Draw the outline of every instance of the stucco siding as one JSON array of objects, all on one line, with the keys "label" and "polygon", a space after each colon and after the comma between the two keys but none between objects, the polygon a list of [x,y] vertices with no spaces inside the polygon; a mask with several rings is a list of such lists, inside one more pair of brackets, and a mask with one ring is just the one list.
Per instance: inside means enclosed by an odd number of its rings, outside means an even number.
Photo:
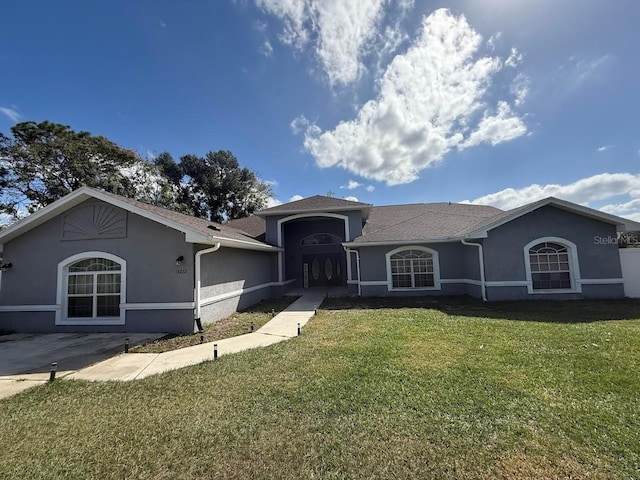
[{"label": "stucco siding", "polygon": [[[201,306],[200,317],[203,323],[209,323],[228,316],[239,309],[245,308],[265,298],[269,298],[282,291],[282,287],[277,286],[277,253],[234,249],[221,247],[218,251],[202,255],[201,260],[201,288],[200,292]],[[194,253],[209,246],[197,245],[194,249]]]},{"label": "stucco siding", "polygon": [[[4,261],[13,263],[12,269],[3,273],[0,291],[0,306],[42,305],[56,306],[58,289],[58,265],[69,257],[87,252],[102,252],[116,256],[126,261],[126,304],[183,303],[193,302],[193,262],[190,245],[185,243],[183,234],[140,216],[122,210],[100,201],[90,200],[36,227],[4,245]],[[84,213],[91,206],[96,206],[125,219],[126,225],[117,237],[106,235],[102,239],[98,227],[90,225],[79,229],[87,234],[68,235],[68,217]],[[71,331],[54,325],[54,314],[50,312],[27,313],[3,311],[0,317],[2,324],[12,325],[12,331]],[[185,311],[168,310],[166,315],[154,309],[152,314],[158,326],[149,331],[170,331],[162,325],[169,318],[183,318],[193,314],[191,308]],[[143,315],[138,311],[126,311],[125,325],[97,326],[92,325],[86,328],[103,331],[130,331],[129,322]],[[175,260],[181,255],[185,258],[179,267]],[[75,325],[72,330],[84,331],[85,327]],[[175,320],[181,325],[183,320]]]},{"label": "stucco siding", "polygon": [[[473,247],[464,246],[460,243],[448,243],[426,244],[417,243],[412,245],[426,247],[438,252],[441,279],[464,279],[469,278],[476,279],[479,274],[474,272],[474,268],[477,273],[477,257],[474,264],[469,265],[467,261],[469,256],[467,250],[473,254]],[[361,280],[366,281],[387,281],[387,275],[386,254],[391,251],[405,246],[399,245],[391,245],[387,246],[359,247],[361,259]],[[472,254],[470,262],[474,261]],[[411,245],[405,245],[408,249]]]},{"label": "stucco siding", "polygon": [[622,284],[606,284],[602,285],[582,285],[582,293],[557,293],[542,295],[535,295],[529,294],[526,286],[515,286],[487,287],[487,300],[492,301],[523,300],[575,300],[588,298],[593,299],[612,299],[624,297],[624,289]]},{"label": "stucco siding", "polygon": [[126,311],[126,321],[124,325],[55,325],[55,312],[0,312],[0,330],[11,332],[102,332],[106,333],[113,332],[155,332],[183,334],[193,333],[194,328],[193,310],[164,310]]},{"label": "stucco siding", "polygon": [[[439,274],[441,282],[441,290],[390,291],[386,283],[388,279],[386,257],[387,253],[406,246],[397,245],[360,247],[362,292],[363,296],[384,295],[461,295],[466,294],[479,295],[479,288],[469,285],[465,280],[479,280],[479,275],[477,251],[476,247],[465,246],[460,243],[446,243],[424,244],[416,243],[405,247],[420,246],[429,248],[438,252],[439,266]],[[375,282],[375,285],[366,283]]]},{"label": "stucco siding", "polygon": [[[101,238],[66,240],[62,238],[62,215],[50,220],[4,245],[4,261],[13,263],[13,267],[3,274],[0,296],[0,305],[43,304],[56,304],[58,264],[73,255],[90,251],[107,252],[127,261],[127,303],[172,302],[182,302],[193,301],[193,266],[189,253],[190,249],[185,243],[183,234],[141,217],[128,213],[127,218],[127,232],[124,238]],[[176,266],[176,258],[182,255],[185,259],[179,270]],[[84,202],[79,208],[88,203],[103,203],[99,202]]]},{"label": "stucco siding", "polygon": [[468,289],[466,284],[462,283],[457,283],[455,284],[442,284],[440,290],[417,290],[413,291],[409,290],[397,291],[389,291],[386,285],[362,285],[362,296],[396,296],[400,297],[423,296],[452,296],[468,294]]},{"label": "stucco siding", "polygon": [[563,239],[575,244],[578,262],[578,269],[573,268],[573,275],[581,274],[576,280],[583,292],[567,293],[542,293],[528,294],[527,286],[489,286],[487,290],[488,300],[501,300],[527,298],[618,298],[624,295],[622,284],[584,284],[580,281],[614,281],[622,278],[620,259],[617,245],[600,240],[617,236],[615,226],[554,207],[546,206],[525,215],[489,232],[489,237],[481,241],[484,245],[486,282],[527,282],[524,246],[540,238],[550,237]]},{"label": "stucco siding", "polygon": [[616,237],[615,226],[553,207],[547,206],[523,216],[491,231],[488,238],[483,240],[485,252],[486,281],[526,280],[524,253],[523,247],[533,240],[543,237],[559,237],[573,242],[577,247],[580,271],[582,279],[622,278],[617,244],[598,244],[596,238]]},{"label": "stucco siding", "polygon": [[[270,283],[276,280],[273,270],[273,258],[275,253],[236,249],[223,247],[212,253],[204,254],[201,258],[201,300],[205,301],[206,299]],[[210,246],[197,245],[194,249],[194,253]]]}]

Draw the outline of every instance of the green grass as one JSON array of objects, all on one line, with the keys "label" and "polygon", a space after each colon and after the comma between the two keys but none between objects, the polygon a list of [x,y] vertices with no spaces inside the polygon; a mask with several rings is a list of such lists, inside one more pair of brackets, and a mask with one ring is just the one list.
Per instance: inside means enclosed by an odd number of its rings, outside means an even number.
[{"label": "green grass", "polygon": [[0,401],[0,478],[140,478],[145,479],[218,478],[336,479],[439,478],[640,478],[640,395],[640,301],[482,304],[470,300],[408,301],[386,300],[328,300],[297,338],[266,348],[254,350],[131,383],[60,381]]},{"label": "green grass", "polygon": [[205,325],[202,334],[197,333],[190,335],[170,336],[130,349],[134,353],[161,353],[199,344],[202,335],[202,342],[209,342],[250,333],[252,323],[255,331],[261,327],[273,318],[275,314],[279,313],[300,297],[293,296],[284,296],[277,298],[264,300],[242,311],[235,313],[228,317],[209,324]]}]

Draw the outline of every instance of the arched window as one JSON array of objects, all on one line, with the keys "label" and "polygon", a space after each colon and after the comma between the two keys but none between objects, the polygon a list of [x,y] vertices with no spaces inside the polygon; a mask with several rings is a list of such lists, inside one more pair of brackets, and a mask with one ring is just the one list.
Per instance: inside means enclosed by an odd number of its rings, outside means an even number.
[{"label": "arched window", "polygon": [[342,242],[341,238],[333,234],[325,233],[316,233],[303,238],[301,241],[301,245],[304,246],[326,245],[333,244],[339,244]]},{"label": "arched window", "polygon": [[87,324],[119,324],[124,323],[124,315],[121,305],[125,300],[124,283],[126,262],[118,257],[100,252],[90,252],[71,257],[59,265],[59,273],[62,290],[60,294],[62,302],[62,323]]},{"label": "arched window", "polygon": [[438,256],[436,251],[423,247],[415,247],[403,247],[387,253],[387,262],[388,286],[390,290],[423,289],[440,289],[439,275]]},{"label": "arched window", "polygon": [[577,280],[579,277],[577,261],[577,253],[575,244],[564,239],[548,237],[530,242],[525,248],[525,257],[530,293],[560,292],[565,291],[570,292],[580,290]]}]

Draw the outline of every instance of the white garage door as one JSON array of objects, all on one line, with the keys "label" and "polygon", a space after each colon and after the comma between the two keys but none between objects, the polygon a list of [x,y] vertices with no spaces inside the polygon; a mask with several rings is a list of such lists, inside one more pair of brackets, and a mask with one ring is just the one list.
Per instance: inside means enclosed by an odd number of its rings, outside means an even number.
[{"label": "white garage door", "polygon": [[625,296],[629,297],[640,298],[640,248],[624,248],[619,250],[624,281]]}]

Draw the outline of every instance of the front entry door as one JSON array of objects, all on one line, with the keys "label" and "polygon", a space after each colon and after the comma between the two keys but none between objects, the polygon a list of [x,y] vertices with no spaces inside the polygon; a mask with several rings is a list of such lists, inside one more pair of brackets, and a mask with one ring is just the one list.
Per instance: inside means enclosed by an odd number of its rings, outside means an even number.
[{"label": "front entry door", "polygon": [[341,259],[341,255],[337,254],[319,254],[315,255],[303,255],[303,273],[310,287],[338,286],[343,284],[343,271]]}]

